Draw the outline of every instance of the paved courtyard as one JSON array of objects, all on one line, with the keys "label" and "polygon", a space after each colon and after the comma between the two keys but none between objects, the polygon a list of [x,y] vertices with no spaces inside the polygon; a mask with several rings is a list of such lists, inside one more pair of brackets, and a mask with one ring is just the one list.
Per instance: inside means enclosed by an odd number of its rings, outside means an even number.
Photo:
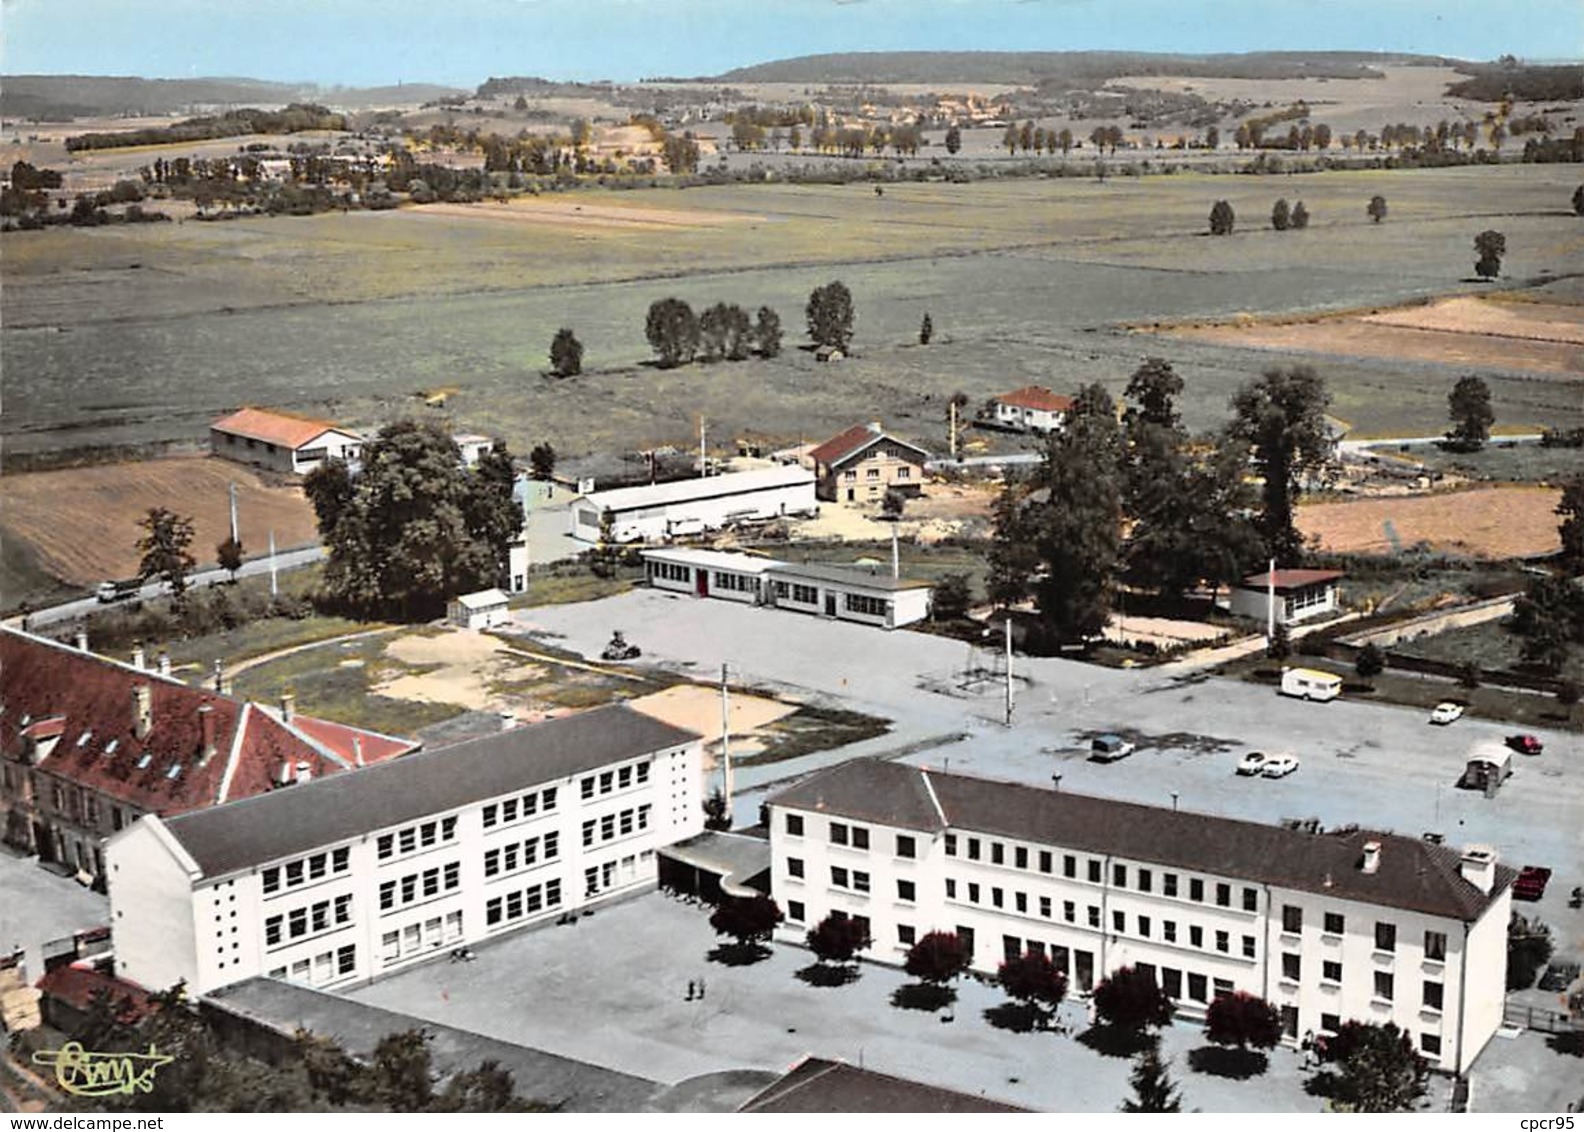
[{"label": "paved courtyard", "polygon": [[39,866],[36,858],[17,855],[10,847],[0,847],[0,948],[8,952],[18,943],[27,951],[27,975],[35,981],[43,972],[41,945],[47,941],[70,936],[74,931],[108,924],[109,910],[107,898],[82,887],[73,879],[61,877]]},{"label": "paved courtyard", "polygon": [[[785,1070],[808,1052],[1023,1106],[1058,1111],[1114,1111],[1128,1094],[1131,1060],[1098,1055],[1068,1035],[1008,1032],[990,1026],[982,1011],[1007,1001],[999,991],[971,980],[962,982],[950,1023],[939,1014],[891,1006],[891,993],[909,980],[897,969],[864,963],[859,981],[841,988],[811,988],[793,974],[813,960],[803,949],[779,945],[769,959],[746,967],[726,967],[705,958],[718,941],[707,925],[707,910],[654,893],[607,908],[572,925],[522,932],[480,948],[475,963],[432,963],[350,993],[356,1001],[673,1084],[704,1074],[736,1069]],[[1304,1093],[1296,1052],[1277,1049],[1264,1076],[1240,1082],[1190,1071],[1188,1052],[1205,1044],[1197,1026],[1169,1027],[1162,1039],[1187,1110],[1288,1112],[1319,1111],[1323,1102]],[[1084,1029],[1083,1007],[1070,1002],[1063,1014],[1076,1033]],[[703,980],[705,998],[686,1002],[688,981]]]}]

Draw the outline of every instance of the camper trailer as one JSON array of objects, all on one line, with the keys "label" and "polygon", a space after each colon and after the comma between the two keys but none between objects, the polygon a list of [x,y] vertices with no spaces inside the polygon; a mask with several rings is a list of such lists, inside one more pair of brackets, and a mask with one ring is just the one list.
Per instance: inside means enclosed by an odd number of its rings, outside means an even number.
[{"label": "camper trailer", "polygon": [[1343,682],[1340,676],[1318,670],[1302,668],[1283,668],[1280,689],[1281,694],[1309,700],[1322,702],[1335,699],[1340,694]]},{"label": "camper trailer", "polygon": [[1479,745],[1469,754],[1465,769],[1458,783],[1461,788],[1482,790],[1488,793],[1501,785],[1512,773],[1512,752],[1503,745],[1493,742]]}]

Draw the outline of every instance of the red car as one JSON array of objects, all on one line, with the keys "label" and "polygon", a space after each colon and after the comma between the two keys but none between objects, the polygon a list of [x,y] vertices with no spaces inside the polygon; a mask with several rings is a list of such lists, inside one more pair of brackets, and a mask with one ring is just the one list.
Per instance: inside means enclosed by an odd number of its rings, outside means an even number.
[{"label": "red car", "polygon": [[1506,741],[1508,747],[1518,753],[1529,755],[1538,755],[1542,753],[1544,745],[1538,737],[1532,734],[1517,734],[1508,737]]},{"label": "red car", "polygon": [[1535,866],[1526,866],[1521,869],[1520,874],[1514,884],[1513,897],[1520,900],[1537,901],[1542,897],[1552,872],[1550,868]]}]

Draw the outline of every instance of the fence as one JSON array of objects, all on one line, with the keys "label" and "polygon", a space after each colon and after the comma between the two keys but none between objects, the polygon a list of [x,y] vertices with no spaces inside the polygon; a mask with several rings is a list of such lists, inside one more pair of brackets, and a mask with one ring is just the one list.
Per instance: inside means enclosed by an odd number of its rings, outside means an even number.
[{"label": "fence", "polygon": [[1508,1001],[1504,1006],[1503,1020],[1506,1025],[1523,1027],[1528,1029],[1551,1034],[1570,1034],[1584,1029],[1584,1025],[1575,1022],[1571,1015],[1545,1008],[1524,1005]]}]

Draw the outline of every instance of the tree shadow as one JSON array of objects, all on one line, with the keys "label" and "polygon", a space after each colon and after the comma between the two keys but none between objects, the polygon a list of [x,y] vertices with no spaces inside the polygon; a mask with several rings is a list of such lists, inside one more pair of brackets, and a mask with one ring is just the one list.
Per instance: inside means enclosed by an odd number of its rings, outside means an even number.
[{"label": "tree shadow", "polygon": [[1551,1050],[1556,1053],[1575,1057],[1584,1058],[1584,1032],[1575,1031],[1567,1034],[1554,1034],[1548,1037],[1546,1043]]},{"label": "tree shadow", "polygon": [[1342,1095],[1343,1078],[1335,1070],[1324,1069],[1316,1072],[1304,1083],[1304,1090],[1308,1095],[1336,1100]]},{"label": "tree shadow", "polygon": [[1019,1002],[1006,1002],[983,1011],[983,1017],[992,1027],[1017,1033],[1027,1033],[1045,1029],[1046,1017],[1043,1011],[1032,1004]]},{"label": "tree shadow", "polygon": [[1193,1049],[1188,1056],[1189,1067],[1195,1072],[1235,1080],[1246,1080],[1262,1074],[1267,1070],[1269,1063],[1267,1055],[1260,1051],[1244,1048],[1215,1046],[1211,1045]]},{"label": "tree shadow", "polygon": [[956,991],[952,987],[926,983],[915,983],[901,985],[891,995],[891,1005],[900,1009],[931,1012],[943,1009],[954,1003],[956,999]]},{"label": "tree shadow", "polygon": [[852,965],[835,965],[816,962],[793,973],[795,977],[806,984],[814,987],[829,988],[841,987],[857,981],[860,975],[859,969]]},{"label": "tree shadow", "polygon": [[1133,1058],[1156,1041],[1156,1037],[1146,1031],[1133,1030],[1097,1023],[1076,1037],[1077,1041],[1103,1056],[1121,1058]]},{"label": "tree shadow", "polygon": [[771,955],[771,949],[759,943],[733,943],[721,943],[707,953],[708,961],[731,967],[747,966],[762,961]]}]

